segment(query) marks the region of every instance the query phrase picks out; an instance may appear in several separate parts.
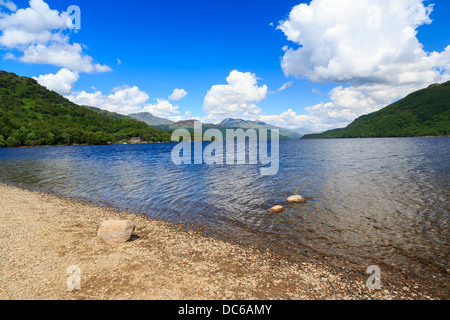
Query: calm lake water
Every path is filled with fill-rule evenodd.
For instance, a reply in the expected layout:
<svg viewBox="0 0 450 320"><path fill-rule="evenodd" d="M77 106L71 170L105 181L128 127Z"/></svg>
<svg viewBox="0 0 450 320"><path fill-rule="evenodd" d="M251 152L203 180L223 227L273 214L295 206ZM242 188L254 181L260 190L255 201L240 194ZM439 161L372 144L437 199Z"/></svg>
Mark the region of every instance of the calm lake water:
<svg viewBox="0 0 450 320"><path fill-rule="evenodd" d="M261 176L259 166L197 165L174 165L171 160L171 151L175 144L158 144L0 149L0 181L6 182L117 207L122 210L145 214L153 218L201 227L209 235L235 240L241 243L255 243L294 255L302 255L312 251L355 261L375 261L383 265L395 266L416 274L437 274L448 281L450 265L449 256L450 220L449 205L450 183L450 138L405 138L399 139L314 140L280 142L280 170L276 176ZM311 199L303 205L287 205L285 199L294 194L300 194ZM286 205L285 211L280 214L270 213L266 210L277 204Z"/></svg>

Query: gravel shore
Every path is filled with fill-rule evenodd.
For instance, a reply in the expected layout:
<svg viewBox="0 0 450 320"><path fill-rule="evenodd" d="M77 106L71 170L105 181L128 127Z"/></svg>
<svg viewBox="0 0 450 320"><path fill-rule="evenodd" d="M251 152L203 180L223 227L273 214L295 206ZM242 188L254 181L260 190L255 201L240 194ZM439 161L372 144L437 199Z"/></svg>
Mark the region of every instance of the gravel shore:
<svg viewBox="0 0 450 320"><path fill-rule="evenodd" d="M295 263L283 259L269 252L243 247L219 240L205 237L198 233L170 223L150 220L146 217L121 212L40 192L26 190L0 183L0 300L41 300L70 299L108 300L112 299L185 300L246 300L365 299L436 299L410 287L394 288L384 286L379 290L369 291L366 285L368 275L347 276L324 264L314 264L309 262ZM101 222L110 219L129 220L137 224L133 238L123 245L113 246L99 242L95 236ZM66 280L72 275L68 273L69 266L77 266L81 272L81 288L69 291Z"/></svg>

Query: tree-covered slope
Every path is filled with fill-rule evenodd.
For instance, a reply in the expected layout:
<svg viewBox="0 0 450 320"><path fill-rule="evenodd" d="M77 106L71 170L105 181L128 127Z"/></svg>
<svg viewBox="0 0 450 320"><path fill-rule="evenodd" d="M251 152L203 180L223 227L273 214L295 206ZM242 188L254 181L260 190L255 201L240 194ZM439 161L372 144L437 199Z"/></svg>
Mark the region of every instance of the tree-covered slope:
<svg viewBox="0 0 450 320"><path fill-rule="evenodd" d="M153 142L162 141L170 141L170 133L149 126L144 123L122 116L109 113L103 113L92 108L79 106L56 93L45 88L32 79L25 77L20 77L14 74L0 71L0 147L34 146L45 145L96 144L118 143L128 140L132 137L140 137L145 141Z"/></svg>
<svg viewBox="0 0 450 320"><path fill-rule="evenodd" d="M450 82L432 85L425 89L415 92L377 112L360 117L346 128L333 130L320 134L307 135L302 139L343 138L361 138L384 137L404 137L427 136L446 136L450 135Z"/></svg>

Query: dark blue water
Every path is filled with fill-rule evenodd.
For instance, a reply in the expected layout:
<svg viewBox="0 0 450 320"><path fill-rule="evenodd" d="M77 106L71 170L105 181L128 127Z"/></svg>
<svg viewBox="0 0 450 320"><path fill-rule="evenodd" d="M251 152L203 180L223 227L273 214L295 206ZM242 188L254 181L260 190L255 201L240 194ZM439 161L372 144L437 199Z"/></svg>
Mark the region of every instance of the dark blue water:
<svg viewBox="0 0 450 320"><path fill-rule="evenodd" d="M177 166L171 162L171 152L175 144L157 144L0 149L0 181L106 204L137 213L143 213L153 218L188 224L203 228L207 234L232 239L245 243L256 243L293 254L303 254L306 248L329 255L334 255L358 261L370 260L401 268L413 273L436 272L448 277L450 267L449 248L450 142L450 138L405 138L401 139L313 140L299 141L280 141L280 172L274 176L261 176L258 165L187 165ZM311 199L303 205L287 205L285 199L294 194L300 194ZM267 213L267 209L277 204L286 205L286 210L280 214Z"/></svg>

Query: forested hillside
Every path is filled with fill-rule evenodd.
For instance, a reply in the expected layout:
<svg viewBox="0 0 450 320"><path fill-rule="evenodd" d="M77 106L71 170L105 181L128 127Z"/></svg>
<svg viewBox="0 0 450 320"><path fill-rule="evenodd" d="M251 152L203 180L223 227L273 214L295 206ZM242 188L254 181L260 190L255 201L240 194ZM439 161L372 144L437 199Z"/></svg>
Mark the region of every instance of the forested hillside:
<svg viewBox="0 0 450 320"><path fill-rule="evenodd" d="M118 143L126 141L133 137L139 137L148 142L170 141L170 133L151 127L146 124L127 117L105 112L91 108L76 105L60 95L41 86L33 79L25 77L20 77L14 74L0 71L0 147L36 146L43 145L61 145L84 144L94 145L99 144Z"/></svg>
<svg viewBox="0 0 450 320"><path fill-rule="evenodd" d="M384 137L404 137L427 136L446 136L450 135L450 81L442 84L434 84L425 89L415 92L377 112L363 116L357 119L346 128L333 130L321 134L307 135L303 139L340 138L361 138Z"/></svg>

